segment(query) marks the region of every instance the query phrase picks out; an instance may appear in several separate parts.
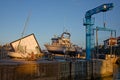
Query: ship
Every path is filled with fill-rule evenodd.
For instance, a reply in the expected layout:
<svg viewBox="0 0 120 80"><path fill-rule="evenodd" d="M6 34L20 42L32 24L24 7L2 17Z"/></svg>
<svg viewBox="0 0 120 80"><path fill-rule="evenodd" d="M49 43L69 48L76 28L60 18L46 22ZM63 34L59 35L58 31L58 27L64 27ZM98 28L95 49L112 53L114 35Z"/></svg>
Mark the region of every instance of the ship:
<svg viewBox="0 0 120 80"><path fill-rule="evenodd" d="M48 52L56 54L66 54L71 55L75 55L80 51L77 49L80 49L77 45L73 44L70 39L71 35L69 32L63 32L61 35L61 36L56 37L55 35L52 39L51 37L51 43L50 44L46 43L48 44L44 44L44 45L48 51Z"/></svg>

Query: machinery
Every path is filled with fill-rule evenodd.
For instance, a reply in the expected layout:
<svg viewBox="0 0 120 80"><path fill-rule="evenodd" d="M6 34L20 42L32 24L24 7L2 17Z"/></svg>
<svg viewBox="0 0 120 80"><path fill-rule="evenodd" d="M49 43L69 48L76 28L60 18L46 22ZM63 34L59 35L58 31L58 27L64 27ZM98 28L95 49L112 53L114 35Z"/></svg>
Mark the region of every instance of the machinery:
<svg viewBox="0 0 120 80"><path fill-rule="evenodd" d="M93 42L94 38L94 34L93 31L94 33L93 29L93 25L94 25L92 21L92 15L102 12L105 12L111 10L113 7L113 3L107 3L109 4L104 4L95 8L90 10L86 12L85 16L85 20L83 25L86 26L86 59L89 60L91 59L91 57L94 45L94 40Z"/></svg>
<svg viewBox="0 0 120 80"><path fill-rule="evenodd" d="M96 31L96 54L98 54L98 31L108 31L111 32L110 41L112 39L112 40L115 39L116 40L116 30L113 30L105 27L96 27L96 28L93 28L93 30L95 30ZM117 41L114 42L114 44L117 43ZM114 37L113 37L113 32L114 32ZM113 41L111 41L113 45ZM114 37L115 37L115 38ZM111 44L111 43L110 44Z"/></svg>

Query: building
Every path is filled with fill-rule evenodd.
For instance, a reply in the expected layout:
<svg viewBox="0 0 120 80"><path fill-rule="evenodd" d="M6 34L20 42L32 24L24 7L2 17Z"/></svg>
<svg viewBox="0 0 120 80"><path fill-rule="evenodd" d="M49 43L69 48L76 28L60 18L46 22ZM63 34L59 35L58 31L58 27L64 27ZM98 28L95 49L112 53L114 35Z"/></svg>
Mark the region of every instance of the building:
<svg viewBox="0 0 120 80"><path fill-rule="evenodd" d="M104 40L104 44L105 48L109 48L107 47L112 46L120 45L120 37L115 38L111 37L111 38Z"/></svg>

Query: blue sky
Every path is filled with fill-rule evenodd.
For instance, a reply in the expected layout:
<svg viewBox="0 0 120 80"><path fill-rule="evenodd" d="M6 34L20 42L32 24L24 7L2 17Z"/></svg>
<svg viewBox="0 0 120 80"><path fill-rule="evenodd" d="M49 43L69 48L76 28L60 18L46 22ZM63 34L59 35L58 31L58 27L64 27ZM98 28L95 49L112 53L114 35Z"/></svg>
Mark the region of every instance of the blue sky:
<svg viewBox="0 0 120 80"><path fill-rule="evenodd" d="M25 32L25 36L26 35L33 33L34 33L42 49L44 49L44 44L50 42L51 38L54 35L59 35L64 31L66 30L71 33L71 42L80 46L85 47L85 26L83 26L83 19L85 15L86 11L87 11L96 7L102 4L107 3L114 3L114 8L111 10L105 13L99 13L92 16L95 17L95 27L98 26L103 26L103 21L105 21L108 28L115 29L117 32L117 36L120 36L120 0L0 0L0 44L10 43L11 42L15 40L20 38L23 30L26 19L28 16L30 12L31 15ZM99 34L99 43L102 43L102 41L110 37L110 32L106 32L100 31Z"/></svg>

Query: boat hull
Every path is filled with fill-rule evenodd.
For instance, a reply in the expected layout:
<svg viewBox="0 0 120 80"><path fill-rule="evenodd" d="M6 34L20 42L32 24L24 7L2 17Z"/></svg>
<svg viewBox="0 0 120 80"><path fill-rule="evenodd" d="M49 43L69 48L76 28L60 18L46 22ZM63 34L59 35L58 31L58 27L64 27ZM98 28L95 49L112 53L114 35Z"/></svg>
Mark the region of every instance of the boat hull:
<svg viewBox="0 0 120 80"><path fill-rule="evenodd" d="M22 53L13 52L9 52L8 55L9 57L14 58L25 58L20 54Z"/></svg>
<svg viewBox="0 0 120 80"><path fill-rule="evenodd" d="M50 53L59 54L64 54L68 53L68 54L72 53L76 53L76 52L75 48L67 48L64 46L59 46L49 45L45 45L45 46Z"/></svg>

